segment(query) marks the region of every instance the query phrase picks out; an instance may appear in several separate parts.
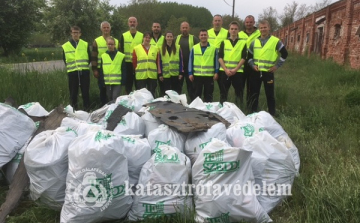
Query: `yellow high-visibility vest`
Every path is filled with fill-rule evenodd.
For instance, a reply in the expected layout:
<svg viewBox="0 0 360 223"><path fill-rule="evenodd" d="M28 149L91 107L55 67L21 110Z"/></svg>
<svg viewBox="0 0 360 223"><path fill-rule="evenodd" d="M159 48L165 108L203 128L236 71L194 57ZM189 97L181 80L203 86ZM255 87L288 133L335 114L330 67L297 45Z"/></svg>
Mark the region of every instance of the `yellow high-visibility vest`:
<svg viewBox="0 0 360 223"><path fill-rule="evenodd" d="M246 41L240 40L239 39L234 47L233 48L231 41L227 39L228 40L224 40L224 55L223 60L225 64L225 65L228 69L232 69L236 67L240 61L241 59L243 49L246 44ZM243 64L240 69L236 72L243 72ZM224 71L225 70L221 67L220 66L220 70Z"/></svg>
<svg viewBox="0 0 360 223"><path fill-rule="evenodd" d="M63 51L64 49L66 64L67 72L70 72L80 70L89 70L89 62L88 47L88 43L80 39L76 48L74 48L70 41L69 41L62 45Z"/></svg>
<svg viewBox="0 0 360 223"><path fill-rule="evenodd" d="M213 45L218 49L220 48L220 45L223 40L227 39L228 35L228 30L223 28L221 28L217 36L213 28L208 30L208 34L209 38L208 37L208 42Z"/></svg>
<svg viewBox="0 0 360 223"><path fill-rule="evenodd" d="M179 74L180 64L180 60L179 56L180 46L178 45L176 45L176 51L174 55L172 51L170 56L167 50L166 50L164 56L161 52L162 68L162 72L163 78L169 78L172 76L178 76Z"/></svg>
<svg viewBox="0 0 360 223"><path fill-rule="evenodd" d="M137 57L137 66L135 70L136 76L135 75L136 80L141 80L149 78L152 79L157 79L157 66L156 62L158 50L157 47L151 46L151 44L147 54L143 47L141 44L133 48Z"/></svg>
<svg viewBox="0 0 360 223"><path fill-rule="evenodd" d="M259 30L258 29L255 31L249 36L248 35L246 32L242 31L239 32L238 35L240 39L241 40L245 40L246 42L247 48L249 48L251 43L257 38L260 37L261 34Z"/></svg>
<svg viewBox="0 0 360 223"><path fill-rule="evenodd" d="M107 45L106 40L103 36L99 36L99 37L95 39L98 49L98 66L96 67L100 68L101 58L102 54L106 52L108 49ZM115 49L118 49L119 45L119 41L115 38L114 37L115 41Z"/></svg>
<svg viewBox="0 0 360 223"><path fill-rule="evenodd" d="M271 36L264 46L261 46L261 43L259 39L254 40L254 64L257 65L259 70L262 71L266 71L266 72L272 67L275 65L278 58L278 53L276 49L276 46L279 41L278 37Z"/></svg>
<svg viewBox="0 0 360 223"><path fill-rule="evenodd" d="M205 51L203 55L202 52L200 42L193 47L194 51L193 73L193 75L198 76L213 76L215 73L215 57L216 47L210 44Z"/></svg>
<svg viewBox="0 0 360 223"><path fill-rule="evenodd" d="M193 35L189 34L189 39L188 37L189 41L189 49L191 52L191 50L194 45L194 39ZM176 43L174 44L179 45L180 45L180 39L182 35L178 35L176 39Z"/></svg>
<svg viewBox="0 0 360 223"><path fill-rule="evenodd" d="M165 38L164 37L162 34L161 36L156 43L155 40L152 38L151 37L150 45L155 46L159 49L161 49L162 46Z"/></svg>
<svg viewBox="0 0 360 223"><path fill-rule="evenodd" d="M124 45L125 62L132 62L132 55L134 47L142 43L143 41L143 33L137 31L134 37L132 35L129 30L128 32L123 33Z"/></svg>
<svg viewBox="0 0 360 223"><path fill-rule="evenodd" d="M105 85L120 85L121 83L121 79L122 73L121 66L125 56L122 52L118 52L117 53L113 60L111 60L110 54L106 53L102 54L102 70L103 68L104 79Z"/></svg>

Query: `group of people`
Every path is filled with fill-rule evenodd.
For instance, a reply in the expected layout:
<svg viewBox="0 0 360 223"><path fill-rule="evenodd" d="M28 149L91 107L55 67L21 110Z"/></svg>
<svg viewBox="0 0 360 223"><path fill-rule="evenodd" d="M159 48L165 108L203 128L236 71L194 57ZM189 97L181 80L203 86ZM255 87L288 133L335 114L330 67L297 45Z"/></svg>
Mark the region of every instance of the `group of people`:
<svg viewBox="0 0 360 223"><path fill-rule="evenodd" d="M83 98L84 110L88 110L90 105L89 100L90 75L89 68L90 61L94 76L98 81L101 103L105 104L109 101L116 99L121 93L121 86L125 86L125 91L127 95L134 89L146 88L155 96L163 96L166 90L174 90L180 94L185 80L188 97L191 101L197 97L203 98L204 102L213 102L214 80L218 83L221 103L227 101L229 90L232 84L235 91L237 104L242 106L244 94L246 91L246 104L249 112L256 112L258 108L258 101L262 82L264 85L269 113L275 116L274 73L284 62L288 54L283 44L278 38L271 35L269 22L265 20L259 22L258 29L255 25L255 18L250 15L245 18L245 30L240 31L240 25L234 21L230 23L228 30L222 27L222 19L221 15L214 15L213 20L213 28L200 30L198 38L190 33L190 26L188 22L181 22L180 27L181 35L175 36L170 30L162 34L160 23L154 22L152 26L152 32L141 32L137 30L138 23L136 17L130 17L128 21L129 31L123 33L119 40L111 36L111 25L107 22L102 22L100 26L102 34L93 43L91 52L87 42L80 39L81 29L75 25L71 29L71 39L63 45L64 59L68 74L71 104L77 110L77 98L79 85Z"/></svg>

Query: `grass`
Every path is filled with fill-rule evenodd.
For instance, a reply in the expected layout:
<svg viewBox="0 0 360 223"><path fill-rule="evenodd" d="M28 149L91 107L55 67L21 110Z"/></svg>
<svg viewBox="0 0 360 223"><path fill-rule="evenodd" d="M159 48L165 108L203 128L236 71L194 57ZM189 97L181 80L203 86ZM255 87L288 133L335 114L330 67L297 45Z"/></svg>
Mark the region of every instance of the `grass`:
<svg viewBox="0 0 360 223"><path fill-rule="evenodd" d="M353 223L357 222L360 215L360 149L360 127L360 113L359 96L360 78L359 71L347 69L330 61L324 61L315 56L307 58L295 54L291 54L282 68L279 69L275 75L276 85L277 120L289 135L299 150L301 160L300 175L294 182L292 195L273 211L269 216L276 222L284 223L293 222L336 222ZM40 74L34 73L23 75L7 71L1 75L0 83L4 90L0 92L0 99L12 95L21 104L33 101L39 101L46 109L50 110L61 103L68 104L68 98L66 76L64 72L49 74ZM59 213L39 207L30 201L24 199L16 210L8 217L8 222L59 222ZM184 219L180 216L171 221L165 220L157 220L151 222L193 222L193 219ZM93 101L97 99L98 91L96 84L92 78L91 97ZM0 191L0 203L4 200L7 187L2 181ZM260 109L266 110L266 100L262 91L259 103ZM234 101L235 92L231 91L229 96L230 100ZM213 98L218 98L218 92Z"/></svg>
<svg viewBox="0 0 360 223"><path fill-rule="evenodd" d="M58 60L62 60L63 58L63 51L61 47L52 48L23 48L20 54L21 55L12 55L8 57L3 57L5 56L0 55L0 63L17 63L36 62L43 61Z"/></svg>

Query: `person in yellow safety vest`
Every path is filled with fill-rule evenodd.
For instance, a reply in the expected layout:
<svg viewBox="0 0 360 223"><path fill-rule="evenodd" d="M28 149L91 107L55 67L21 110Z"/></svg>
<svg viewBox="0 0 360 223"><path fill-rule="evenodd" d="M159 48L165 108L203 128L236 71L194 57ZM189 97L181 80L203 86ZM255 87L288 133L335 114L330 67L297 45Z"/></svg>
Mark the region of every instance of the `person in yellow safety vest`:
<svg viewBox="0 0 360 223"><path fill-rule="evenodd" d="M219 49L221 42L229 37L229 34L227 29L221 27L223 23L222 16L218 14L213 16L213 28L209 29L208 31L208 35L209 37L208 42L214 46L218 49Z"/></svg>
<svg viewBox="0 0 360 223"><path fill-rule="evenodd" d="M214 83L218 78L219 65L218 60L218 55L216 47L212 45L208 41L208 34L206 29L200 29L199 35L200 43L196 44L192 49L190 53L189 64L189 79L194 83L195 91L195 96L201 98L203 89L204 89L204 93L203 102L212 102L213 99Z"/></svg>
<svg viewBox="0 0 360 223"><path fill-rule="evenodd" d="M137 90L144 88L147 88L152 94L155 99L155 92L157 85L157 80L159 75L161 75L161 71L159 69L158 48L154 46L150 45L151 37L151 33L149 32L144 33L143 43L134 47L132 56L133 64L133 68L135 69L136 87Z"/></svg>
<svg viewBox="0 0 360 223"><path fill-rule="evenodd" d="M175 91L179 94L181 94L180 81L183 77L184 72L183 67L182 53L179 45L175 44L174 34L168 30L165 35L165 41L164 41L160 51L160 66L161 74L160 79L164 85L164 91L171 90Z"/></svg>
<svg viewBox="0 0 360 223"><path fill-rule="evenodd" d="M115 47L115 39L112 37L108 37L106 41L107 41L108 50L102 54L101 59L101 68L102 72L103 72L107 95L110 101L116 100L116 98L120 96L121 92L121 86L124 85L126 77L125 55L117 50Z"/></svg>
<svg viewBox="0 0 360 223"><path fill-rule="evenodd" d="M100 29L102 33L102 35L96 38L93 43L92 46L92 55L91 59L93 74L96 79L97 77L100 94L100 96L101 106L105 105L108 101L106 93L106 88L104 82L104 78L100 68L101 55L106 52L107 48L106 39L112 35L110 35L111 31L111 26L109 22L105 21L103 21L100 25ZM117 50L119 47L119 42L116 38L115 41Z"/></svg>
<svg viewBox="0 0 360 223"><path fill-rule="evenodd" d="M258 102L262 81L264 84L265 92L267 100L267 104L269 113L274 116L276 115L275 104L274 86L275 82L274 77L274 73L278 68L282 66L286 59L288 55L288 53L284 45L278 38L271 35L270 32L270 26L268 20L264 20L259 22L259 29L261 33L261 36L253 41L250 45L248 51L249 64L255 71L255 73L251 74L249 78L250 96L250 104L251 102L250 112L256 112L258 108ZM280 59L278 54L280 53Z"/></svg>
<svg viewBox="0 0 360 223"><path fill-rule="evenodd" d="M83 102L83 107L85 111L89 111L90 107L89 89L90 87L90 72L89 68L90 60L90 49L87 42L80 39L81 35L81 29L77 26L72 26L71 29L71 39L62 46L64 54L63 59L65 63L67 71L68 77L68 82L70 94L70 103L72 107L76 110L78 109L78 90L80 86Z"/></svg>
<svg viewBox="0 0 360 223"><path fill-rule="evenodd" d="M181 90L183 88L184 78L186 82L187 94L190 100L191 101L195 99L195 92L193 84L189 79L188 70L189 58L190 52L192 48L195 44L199 43L199 39L195 36L191 34L189 34L190 28L189 22L183 21L180 26L180 30L181 34L177 36L175 44L180 46L181 51L182 51L184 70L184 76L181 80L180 87Z"/></svg>
<svg viewBox="0 0 360 223"><path fill-rule="evenodd" d="M152 25L152 31L151 35L152 37L150 43L150 45L155 46L160 50L163 44L164 40L164 35L162 35L161 31L161 27L160 23L156 22L155 21ZM158 91L158 95L160 96L164 96L165 94L164 86L163 82L158 79L158 87L159 85Z"/></svg>
<svg viewBox="0 0 360 223"><path fill-rule="evenodd" d="M239 32L239 36L240 40L245 40L246 42L246 47L249 48L250 44L257 38L261 35L259 29L253 25L255 25L255 20L254 16L250 15L247 15L244 21L245 30ZM249 66L247 58L244 65L244 71L241 75L241 82L240 91L243 93L240 95L244 95L244 90L246 93L246 98L247 108L251 107L250 106L250 102L249 97L250 96L249 89L249 76L255 71ZM243 98L241 98L241 101L243 101Z"/></svg>
<svg viewBox="0 0 360 223"><path fill-rule="evenodd" d="M229 26L229 31L230 35L229 39L225 40L220 44L219 55L219 59L220 67L218 83L220 92L220 103L227 101L228 92L232 84L235 90L236 100L236 104L242 105L243 91L241 91L242 82L241 76L243 72L243 65L245 61L247 54L246 40L240 40L238 37L239 25L236 21L232 21Z"/></svg>
<svg viewBox="0 0 360 223"><path fill-rule="evenodd" d="M125 91L128 95L132 91L134 83L136 88L136 84L132 62L132 55L134 47L142 43L143 41L143 33L142 33L137 30L138 22L136 18L137 17L129 17L128 20L129 31L126 32L122 34L120 41L120 51L125 54L125 59L127 72L127 76L125 86Z"/></svg>

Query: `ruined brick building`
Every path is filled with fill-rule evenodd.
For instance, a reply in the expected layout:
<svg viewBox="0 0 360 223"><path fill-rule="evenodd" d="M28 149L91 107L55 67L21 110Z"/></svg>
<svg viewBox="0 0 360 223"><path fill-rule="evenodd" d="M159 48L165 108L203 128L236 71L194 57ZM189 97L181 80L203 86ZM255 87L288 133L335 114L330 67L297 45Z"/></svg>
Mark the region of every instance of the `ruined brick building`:
<svg viewBox="0 0 360 223"><path fill-rule="evenodd" d="M360 0L341 0L326 7L273 33L273 34L281 39L289 51L295 51L310 55L310 53L315 53L319 55L324 59L332 58L335 61L340 64L347 64L356 69L360 69Z"/></svg>

